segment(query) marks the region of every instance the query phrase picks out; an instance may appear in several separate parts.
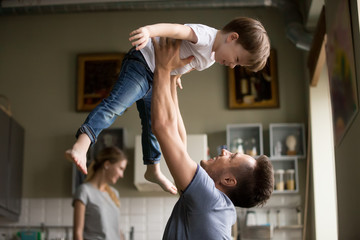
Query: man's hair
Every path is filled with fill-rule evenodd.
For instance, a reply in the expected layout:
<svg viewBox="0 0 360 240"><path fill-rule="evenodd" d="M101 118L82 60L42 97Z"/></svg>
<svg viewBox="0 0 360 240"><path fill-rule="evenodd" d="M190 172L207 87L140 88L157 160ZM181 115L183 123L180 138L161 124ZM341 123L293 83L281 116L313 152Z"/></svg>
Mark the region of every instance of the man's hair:
<svg viewBox="0 0 360 240"><path fill-rule="evenodd" d="M233 20L226 25L222 28L222 32L226 33L235 32L239 35L237 42L246 50L251 54L249 66L244 67L251 71L256 72L262 69L266 64L266 62L270 54L270 41L266 31L262 24L257 20L251 18L245 17L238 17Z"/></svg>
<svg viewBox="0 0 360 240"><path fill-rule="evenodd" d="M262 155L256 159L256 163L255 168L249 164L240 168L233 168L231 170L236 177L237 181L237 185L233 188L228 190L226 194L230 198L234 205L240 207L245 208L249 208L257 206L263 206L270 197L274 189L274 181L273 168L268 156Z"/></svg>

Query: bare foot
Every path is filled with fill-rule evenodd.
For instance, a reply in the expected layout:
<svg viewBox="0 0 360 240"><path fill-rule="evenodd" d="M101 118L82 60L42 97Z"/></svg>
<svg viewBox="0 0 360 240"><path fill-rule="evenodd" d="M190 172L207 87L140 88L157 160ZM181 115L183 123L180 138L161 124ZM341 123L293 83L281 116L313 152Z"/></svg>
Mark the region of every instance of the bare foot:
<svg viewBox="0 0 360 240"><path fill-rule="evenodd" d="M86 154L88 150L91 143L91 141L87 134L83 133L79 135L79 136L72 148L66 151L65 154L66 159L67 159L75 164L79 170L85 174L87 174L87 165L86 167L87 159Z"/></svg>
<svg viewBox="0 0 360 240"><path fill-rule="evenodd" d="M145 179L149 181L157 184L160 185L163 190L172 194L177 194L177 189L173 183L168 179L163 174L160 169L160 164L154 164L152 165L147 165L147 169L144 175Z"/></svg>
<svg viewBox="0 0 360 240"><path fill-rule="evenodd" d="M79 170L85 174L87 174L87 170L86 161L87 163L86 153L79 152L72 149L70 149L66 151L65 154L66 159L73 162L77 167Z"/></svg>

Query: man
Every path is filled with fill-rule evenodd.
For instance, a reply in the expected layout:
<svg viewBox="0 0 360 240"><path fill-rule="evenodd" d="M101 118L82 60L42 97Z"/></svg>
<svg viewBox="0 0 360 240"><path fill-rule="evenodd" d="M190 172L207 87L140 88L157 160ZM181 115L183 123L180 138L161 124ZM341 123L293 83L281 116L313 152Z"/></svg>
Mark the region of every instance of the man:
<svg viewBox="0 0 360 240"><path fill-rule="evenodd" d="M182 239L203 239L210 240L231 239L231 226L236 222L236 215L235 206L247 208L264 204L273 191L273 170L269 159L265 156L261 156L256 160L248 155L230 152L225 150L218 156L207 161L202 160L199 167L188 155L186 145L186 132L179 109L176 88L176 78L170 78L170 71L188 63L193 59L190 57L181 61L179 57L179 51L180 41L161 38L159 43L153 41L155 50L156 68L154 73L151 115L152 129L160 144L163 155L177 187L181 194L168 221L163 237L167 240Z"/></svg>

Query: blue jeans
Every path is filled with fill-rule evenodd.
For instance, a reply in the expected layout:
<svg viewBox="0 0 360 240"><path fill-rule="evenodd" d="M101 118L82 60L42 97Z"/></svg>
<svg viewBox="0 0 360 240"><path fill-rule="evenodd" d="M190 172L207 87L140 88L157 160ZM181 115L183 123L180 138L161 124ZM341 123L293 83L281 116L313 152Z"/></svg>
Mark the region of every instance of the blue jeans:
<svg viewBox="0 0 360 240"><path fill-rule="evenodd" d="M84 123L79 129L76 135L77 137L82 133L86 133L89 137L92 143L95 143L102 130L110 127L117 117L122 115L126 109L136 102L137 108L141 119L142 131L142 142L143 158L144 164L154 164L160 161L161 154L158 142L151 130L151 104L152 88L153 74L140 51L137 51L133 48L128 52L123 61L120 74L109 96L100 103L88 116Z"/></svg>

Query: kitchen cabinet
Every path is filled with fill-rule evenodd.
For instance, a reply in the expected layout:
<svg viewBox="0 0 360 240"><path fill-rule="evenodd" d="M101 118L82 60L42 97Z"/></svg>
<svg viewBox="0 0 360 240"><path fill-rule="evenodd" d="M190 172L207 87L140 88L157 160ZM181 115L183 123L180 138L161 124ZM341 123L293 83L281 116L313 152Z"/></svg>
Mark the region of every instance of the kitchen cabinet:
<svg viewBox="0 0 360 240"><path fill-rule="evenodd" d="M296 157L280 158L276 158L272 157L270 159L272 163L274 170L275 188L273 194L281 194L294 193L298 193L299 189L298 172L298 160ZM278 176L282 174L282 177Z"/></svg>
<svg viewBox="0 0 360 240"><path fill-rule="evenodd" d="M270 157L283 158L287 158L290 156L300 158L306 158L305 136L304 129L304 124L300 123L272 123L269 125L270 139Z"/></svg>
<svg viewBox="0 0 360 240"><path fill-rule="evenodd" d="M228 124L226 132L227 140L227 144L228 150L232 152L236 152L245 153L252 156L259 156L263 154L263 143L262 128L262 124Z"/></svg>
<svg viewBox="0 0 360 240"><path fill-rule="evenodd" d="M13 118L0 110L0 165L1 165L0 172L0 216L13 221L17 221L21 211L22 183L23 167L24 145L24 128Z"/></svg>

